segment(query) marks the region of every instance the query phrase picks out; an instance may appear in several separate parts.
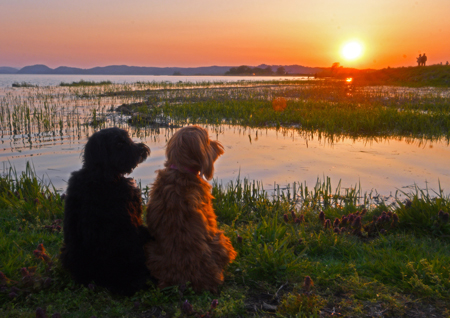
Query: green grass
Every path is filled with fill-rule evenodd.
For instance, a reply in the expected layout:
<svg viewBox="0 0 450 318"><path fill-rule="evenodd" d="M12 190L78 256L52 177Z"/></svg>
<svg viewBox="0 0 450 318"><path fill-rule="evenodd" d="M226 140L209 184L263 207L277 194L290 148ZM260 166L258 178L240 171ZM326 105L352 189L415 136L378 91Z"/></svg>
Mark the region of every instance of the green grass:
<svg viewBox="0 0 450 318"><path fill-rule="evenodd" d="M26 82L20 82L22 83L16 82L15 81L12 85L12 87L21 88L27 88L34 87L38 87L38 85L34 85Z"/></svg>
<svg viewBox="0 0 450 318"><path fill-rule="evenodd" d="M59 86L67 87L71 87L90 86L99 86L110 85L114 84L110 81L100 81L102 82L89 81L79 80L81 81L69 83L61 82Z"/></svg>
<svg viewBox="0 0 450 318"><path fill-rule="evenodd" d="M178 105L167 105L162 108L163 112L172 118L178 123L186 123L188 119L190 123L206 123L219 124L226 123L254 127L298 127L303 130L320 132L329 135L369 136L399 136L437 138L441 137L450 138L450 112L422 113L411 111L399 111L394 108L387 108L380 104L364 105L349 103L337 103L305 101L289 101L286 109L282 113L273 110L271 101L231 101L219 102L211 101L206 102Z"/></svg>
<svg viewBox="0 0 450 318"><path fill-rule="evenodd" d="M355 81L358 83L366 85L393 85L413 87L422 87L426 86L439 87L450 87L450 66L446 65L430 65L432 66L419 67L415 66L413 67L387 68L379 70L369 70L365 71L363 70L340 74L338 74L338 77L349 76L353 76Z"/></svg>
<svg viewBox="0 0 450 318"><path fill-rule="evenodd" d="M358 189L342 190L333 188L329 180L321 181L311 187L301 184L283 191L265 192L260 183L241 180L225 185L213 184L214 205L220 226L230 238L239 256L227 269L224 284L217 295L208 293L194 294L191 289L180 290L177 286L161 290L153 286L130 297L116 296L97 286L85 287L75 284L57 260L64 233L57 227L63 217L63 199L53 188L36 177L30 166L24 172L18 173L12 169L0 179L0 270L7 278L0 281L0 317L36 317L36 308L45 309L48 316L58 312L64 317L186 317L186 299L198 315L213 312L216 317L270 316L315 317L331 315L333 311L347 317L367 317L382 312L385 317L424 316L431 307L439 317L447 317L450 304L450 228L447 214L450 210L450 199L443 192L431 193L421 190L405 194L408 200L398 200L396 207L374 206ZM328 218L333 222L352 216L361 218L361 223L339 227L339 232L325 226ZM42 243L50 259L35 256L34 251ZM277 311L271 314L262 309L263 303L274 305ZM218 298L218 306L212 311L211 302ZM394 223L394 214L399 218ZM308 284L307 276L313 280Z"/></svg>
<svg viewBox="0 0 450 318"><path fill-rule="evenodd" d="M355 85L337 81L323 81L318 83L281 86L271 90L263 88L257 89L241 88L213 91L208 89L192 91L174 92L169 90L162 93L148 93L147 110L140 104L139 109L133 109L141 114L150 114L155 118L169 118L174 124L196 123L207 124L236 124L253 127L278 127L295 128L309 132L319 132L328 136L381 137L399 136L431 139L442 138L450 139L450 97L436 93L413 91L394 91L379 89L369 90ZM278 97L286 98L287 106L283 111L276 111L271 102ZM143 120L142 127L147 124Z"/></svg>

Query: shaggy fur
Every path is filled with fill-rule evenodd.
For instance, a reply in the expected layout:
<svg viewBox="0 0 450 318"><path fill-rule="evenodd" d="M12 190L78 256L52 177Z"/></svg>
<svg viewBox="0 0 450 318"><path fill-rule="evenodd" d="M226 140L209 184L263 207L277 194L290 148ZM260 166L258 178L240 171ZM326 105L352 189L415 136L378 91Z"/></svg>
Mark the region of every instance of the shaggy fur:
<svg viewBox="0 0 450 318"><path fill-rule="evenodd" d="M76 282L86 285L92 282L104 287L115 293L130 295L139 289L143 288L150 275L145 265L144 244L150 240L148 229L144 226L141 218L142 208L141 193L132 178L125 178L124 175L129 173L150 154L150 149L142 143L136 144L129 137L127 131L117 128L108 128L95 133L90 137L85 147L82 169L72 173L66 193L64 219L64 244L61 250L61 260L64 268L68 269Z"/></svg>
<svg viewBox="0 0 450 318"><path fill-rule="evenodd" d="M189 281L195 291L208 290L216 293L218 285L223 282L223 272L226 265L236 258L236 254L229 239L217 228L216 217L212 205L211 185L202 178L203 175L208 181L212 178L214 170L214 161L224 152L223 147L219 142L209 140L207 131L197 126L188 126L177 131L167 144L165 169L159 170L157 176L150 193L150 201L147 208L147 223L150 231L156 239L146 245L147 261L147 266L159 283L160 288L183 284Z"/></svg>

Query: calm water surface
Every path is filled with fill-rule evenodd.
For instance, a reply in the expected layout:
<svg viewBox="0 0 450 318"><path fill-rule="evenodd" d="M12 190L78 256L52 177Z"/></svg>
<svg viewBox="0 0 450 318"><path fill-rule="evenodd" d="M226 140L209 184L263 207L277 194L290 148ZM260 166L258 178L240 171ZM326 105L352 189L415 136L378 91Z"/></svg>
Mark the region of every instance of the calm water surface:
<svg viewBox="0 0 450 318"><path fill-rule="evenodd" d="M297 182L306 182L308 186L313 186L317 178L330 177L333 185L337 185L340 179L343 187L352 187L359 183L364 191L377 190L379 194L388 195L400 188L408 192L406 188L415 184L423 188L427 187L438 190L438 181L445 190L450 189L450 171L449 166L450 148L447 142L439 141L435 142L399 139L385 139L375 140L343 138L335 141L318 138L317 134L305 134L298 130L250 129L237 126L204 126L209 132L211 138L221 141L225 147L225 154L217 160L215 178L225 183L238 177L262 181L265 189L273 189L274 182L283 186ZM19 170L24 168L27 161L32 162L39 176L50 179L57 188L64 192L70 172L81 168L81 154L87 138L53 137L49 136L34 146L25 145L18 137L15 145L2 139L0 158L6 168L9 162ZM160 129L160 133L141 138L151 149L151 156L131 174L144 185L151 184L155 176L155 170L162 168L165 158L164 154L166 142L176 129ZM133 137L137 142L139 138Z"/></svg>
<svg viewBox="0 0 450 318"><path fill-rule="evenodd" d="M297 77L257 76L184 76L165 76L147 75L143 76L125 75L50 75L6 74L0 74L0 87L12 87L12 83L20 83L25 82L32 85L45 86L58 86L61 82L68 83L77 82L81 80L98 82L105 81L110 81L113 83L118 84L142 82L165 82L176 83L181 81L184 82L219 82L252 81L267 81L288 79L289 80L307 80L309 77L301 76Z"/></svg>

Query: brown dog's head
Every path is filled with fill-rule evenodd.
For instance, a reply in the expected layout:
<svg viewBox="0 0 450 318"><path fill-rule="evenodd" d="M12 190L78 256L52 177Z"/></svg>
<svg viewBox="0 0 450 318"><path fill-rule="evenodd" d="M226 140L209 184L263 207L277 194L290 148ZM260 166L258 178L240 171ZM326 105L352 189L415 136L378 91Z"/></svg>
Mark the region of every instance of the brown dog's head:
<svg viewBox="0 0 450 318"><path fill-rule="evenodd" d="M214 169L214 163L218 157L224 153L224 149L221 143L217 141L213 141L209 139L207 131L199 126L187 126L177 131L169 141L167 145L166 152L167 160L165 164L166 167L175 166L182 171L199 171L208 181L213 177Z"/></svg>

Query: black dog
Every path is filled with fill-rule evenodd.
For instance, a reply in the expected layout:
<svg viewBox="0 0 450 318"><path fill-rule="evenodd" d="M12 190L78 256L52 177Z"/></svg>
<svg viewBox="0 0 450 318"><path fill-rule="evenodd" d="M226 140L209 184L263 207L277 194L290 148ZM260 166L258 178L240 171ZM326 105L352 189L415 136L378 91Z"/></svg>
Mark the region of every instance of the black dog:
<svg viewBox="0 0 450 318"><path fill-rule="evenodd" d="M125 295L131 295L136 291L144 287L150 275L146 267L143 246L151 238L147 229L142 223L142 207L141 194L132 178L125 178L124 174L131 173L134 168L148 157L150 153L149 147L142 143L137 144L132 141L126 131L118 128L109 128L94 133L89 139L85 147L82 169L72 173L68 185L65 202L64 223L64 244L61 250L61 259L63 267L69 270L75 281L84 285L94 282L98 285L108 288L112 292Z"/></svg>

